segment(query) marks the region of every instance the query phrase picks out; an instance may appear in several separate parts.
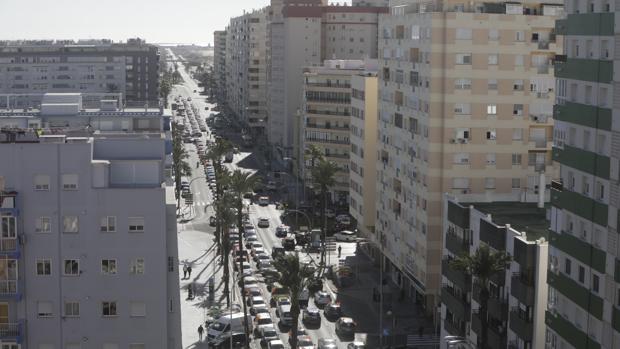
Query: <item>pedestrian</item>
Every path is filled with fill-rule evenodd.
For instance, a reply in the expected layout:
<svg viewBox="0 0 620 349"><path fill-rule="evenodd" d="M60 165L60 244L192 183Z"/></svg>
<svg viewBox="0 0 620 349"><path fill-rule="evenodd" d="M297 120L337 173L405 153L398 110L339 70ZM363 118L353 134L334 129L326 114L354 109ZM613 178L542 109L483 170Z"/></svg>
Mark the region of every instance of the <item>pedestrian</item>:
<svg viewBox="0 0 620 349"><path fill-rule="evenodd" d="M187 265L184 264L183 268L183 272L184 274L183 279L186 279L187 278L187 274L188 270Z"/></svg>
<svg viewBox="0 0 620 349"><path fill-rule="evenodd" d="M338 248L338 257L340 258L341 256L342 246L339 245Z"/></svg>
<svg viewBox="0 0 620 349"><path fill-rule="evenodd" d="M192 269L191 266L188 266L187 268L188 274L188 278L191 278Z"/></svg>
<svg viewBox="0 0 620 349"><path fill-rule="evenodd" d="M202 340L204 329L202 325L203 324L199 325L198 329L199 341L203 341Z"/></svg>

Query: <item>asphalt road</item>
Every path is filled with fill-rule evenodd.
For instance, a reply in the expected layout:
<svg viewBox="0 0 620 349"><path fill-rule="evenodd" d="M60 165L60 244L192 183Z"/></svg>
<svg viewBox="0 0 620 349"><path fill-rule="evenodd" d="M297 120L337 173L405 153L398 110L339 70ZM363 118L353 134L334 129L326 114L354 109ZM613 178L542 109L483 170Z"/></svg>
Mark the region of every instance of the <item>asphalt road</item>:
<svg viewBox="0 0 620 349"><path fill-rule="evenodd" d="M189 220L205 222L212 211L209 207L212 203L213 198L205 180L199 177L204 176L204 170L201 165L199 169L194 166L198 160L195 146L191 144L186 144L187 149L190 155L189 162L194 168L192 178L191 189L194 196L194 203L191 207L183 205L182 211ZM254 204L249 209L251 222L256 226L258 235L267 253L270 254L273 246L280 244L280 238L275 236L275 228L281 224L280 217L281 211L275 209L275 205L261 206ZM183 84L175 85L171 95L173 99L179 96L186 99L191 96L192 102L200 113L196 117L204 118L215 105L207 102L205 97L193 92L195 90L200 91L196 81L190 78L183 65L179 63L179 71L184 80ZM350 341L341 341L335 333L335 324L325 319L321 311L322 320L319 328L307 328L308 333L316 346L319 338L335 338L338 342L338 348L345 348ZM226 165L232 170L239 169L245 171L256 172L260 168L250 168L240 166L244 159L252 154L243 151L234 156L233 162ZM271 308L271 315L277 329L281 332L280 336L284 343L288 343L288 328L277 326L279 320L275 313L275 309ZM342 258L354 254L355 248L355 243L338 243L342 248ZM270 223L269 228L257 228L258 219L263 217L268 218ZM319 254L308 254L298 251L303 260L318 260ZM333 250L328 258L332 264L338 264L337 252ZM268 293L264 284L262 285L265 301L269 300ZM256 348L260 347L258 339L253 341ZM311 297L309 307L315 306ZM209 111L205 111L205 107L209 107ZM256 271L256 265L252 266ZM331 296L335 299L335 295Z"/></svg>

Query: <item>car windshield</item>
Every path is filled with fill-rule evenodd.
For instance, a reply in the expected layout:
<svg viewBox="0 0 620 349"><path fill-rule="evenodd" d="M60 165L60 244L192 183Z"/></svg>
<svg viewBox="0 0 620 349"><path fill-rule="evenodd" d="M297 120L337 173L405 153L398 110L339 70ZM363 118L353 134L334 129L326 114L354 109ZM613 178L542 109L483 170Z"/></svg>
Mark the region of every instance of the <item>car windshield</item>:
<svg viewBox="0 0 620 349"><path fill-rule="evenodd" d="M261 298L257 298L259 299L254 299L252 300L253 304L264 304L264 300Z"/></svg>
<svg viewBox="0 0 620 349"><path fill-rule="evenodd" d="M301 346L311 346L313 345L312 341L308 339L303 338L298 340L298 345Z"/></svg>
<svg viewBox="0 0 620 349"><path fill-rule="evenodd" d="M261 319L259 319L258 324L261 325L272 324L272 322L271 318L267 317Z"/></svg>
<svg viewBox="0 0 620 349"><path fill-rule="evenodd" d="M277 331L276 333L275 329L268 329L263 332L263 335L266 337L277 337Z"/></svg>
<svg viewBox="0 0 620 349"><path fill-rule="evenodd" d="M341 325L343 327L352 328L356 325L352 322L343 322Z"/></svg>
<svg viewBox="0 0 620 349"><path fill-rule="evenodd" d="M226 328L226 324L220 322L216 322L212 324L210 328L216 331L222 331Z"/></svg>

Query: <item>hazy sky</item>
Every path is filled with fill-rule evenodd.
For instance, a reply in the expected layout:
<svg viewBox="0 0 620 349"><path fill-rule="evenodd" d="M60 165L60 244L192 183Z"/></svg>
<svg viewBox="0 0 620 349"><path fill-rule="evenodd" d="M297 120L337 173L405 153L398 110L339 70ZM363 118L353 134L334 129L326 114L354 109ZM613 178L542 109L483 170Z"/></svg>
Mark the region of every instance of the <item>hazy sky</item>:
<svg viewBox="0 0 620 349"><path fill-rule="evenodd" d="M106 38L114 40L124 40L130 37L141 37L150 42L165 43L196 43L201 44L212 43L214 30L224 29L230 17L241 15L244 10L256 9L268 5L270 0L93 0L0 0L0 39L53 39Z"/></svg>

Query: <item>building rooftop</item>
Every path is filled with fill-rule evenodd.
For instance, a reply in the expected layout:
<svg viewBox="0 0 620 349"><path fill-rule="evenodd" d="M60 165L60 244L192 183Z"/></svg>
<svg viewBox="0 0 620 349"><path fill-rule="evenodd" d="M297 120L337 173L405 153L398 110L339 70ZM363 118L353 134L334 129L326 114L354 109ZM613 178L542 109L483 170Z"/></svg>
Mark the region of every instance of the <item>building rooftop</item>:
<svg viewBox="0 0 620 349"><path fill-rule="evenodd" d="M461 203L464 207L472 206L479 211L491 215L492 222L502 227L508 224L514 229L520 232L526 232L528 241L533 241L543 237L548 240L548 232L549 224L546 215L546 208L538 208L536 203L506 202L494 202L492 203Z"/></svg>

